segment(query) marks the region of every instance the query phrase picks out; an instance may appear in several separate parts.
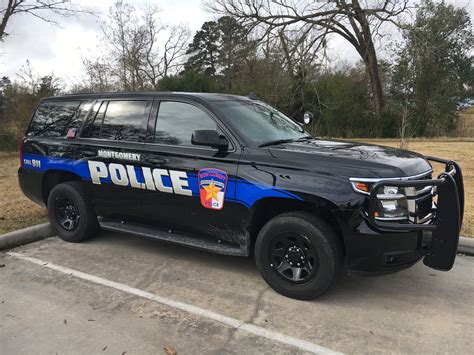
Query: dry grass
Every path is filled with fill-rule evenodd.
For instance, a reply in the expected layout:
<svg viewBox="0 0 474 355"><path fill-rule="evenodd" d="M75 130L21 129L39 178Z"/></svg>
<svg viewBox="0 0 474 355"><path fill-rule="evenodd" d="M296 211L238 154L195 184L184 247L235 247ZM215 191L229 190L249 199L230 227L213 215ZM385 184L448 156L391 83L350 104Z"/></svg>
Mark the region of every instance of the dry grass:
<svg viewBox="0 0 474 355"><path fill-rule="evenodd" d="M18 157L17 153L0 153L0 234L10 231L46 221L47 217L46 210L38 206L25 197L19 188L17 179ZM437 139L415 139L410 141L408 149L427 155L437 156L442 158L453 159L458 162L463 170L464 178L466 202L464 223L462 231L462 235L469 236L474 236L474 138L441 138ZM382 140L359 140L377 144L398 147L399 141L394 139L386 139Z"/></svg>
<svg viewBox="0 0 474 355"><path fill-rule="evenodd" d="M463 227L460 235L474 237L474 138L439 138L435 139L412 139L409 143L408 149L423 154L457 161L462 169L464 178L465 196L465 210ZM371 140L367 139L362 141L377 144L395 147L399 147L399 140L391 139ZM443 167L436 164L435 168L435 172L441 172Z"/></svg>
<svg viewBox="0 0 474 355"><path fill-rule="evenodd" d="M0 234L6 233L10 231L23 228L47 221L47 216L46 209L40 207L25 197L21 191L18 183L17 172L19 165L18 153L0 153Z"/></svg>

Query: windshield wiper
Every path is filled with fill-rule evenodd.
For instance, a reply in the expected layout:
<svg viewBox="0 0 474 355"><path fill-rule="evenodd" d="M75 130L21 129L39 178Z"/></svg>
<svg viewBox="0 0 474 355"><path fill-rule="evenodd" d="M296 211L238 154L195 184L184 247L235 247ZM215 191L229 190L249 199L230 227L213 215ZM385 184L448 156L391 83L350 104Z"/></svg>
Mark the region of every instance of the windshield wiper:
<svg viewBox="0 0 474 355"><path fill-rule="evenodd" d="M300 138L296 140L294 140L298 142L310 140L314 139L314 137L309 135L307 136L305 136Z"/></svg>
<svg viewBox="0 0 474 355"><path fill-rule="evenodd" d="M259 147L263 147L280 144L284 143L288 143L293 142L296 140L294 139L278 139L280 140L276 140L263 143L259 145Z"/></svg>
<svg viewBox="0 0 474 355"><path fill-rule="evenodd" d="M299 142L308 140L313 139L313 137L309 135L296 139L293 138L289 139L282 139L266 142L259 145L259 147L263 147L280 144L284 143Z"/></svg>

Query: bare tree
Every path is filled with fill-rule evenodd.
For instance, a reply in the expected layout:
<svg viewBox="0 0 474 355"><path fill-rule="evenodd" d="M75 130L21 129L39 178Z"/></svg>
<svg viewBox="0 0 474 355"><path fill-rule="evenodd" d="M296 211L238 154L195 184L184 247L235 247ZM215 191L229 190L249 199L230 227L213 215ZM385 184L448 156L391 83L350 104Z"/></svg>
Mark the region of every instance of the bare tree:
<svg viewBox="0 0 474 355"><path fill-rule="evenodd" d="M380 116L385 104L374 41L374 37L384 23L390 23L398 25L398 18L407 8L408 0L345 0L323 1L287 0L217 0L205 2L206 7L216 13L232 16L251 29L263 27L266 34L276 31L280 32L295 29L301 33L308 31L320 31L318 38L322 41L326 40L327 35L334 34L341 36L354 47L364 62L369 79L376 114Z"/></svg>
<svg viewBox="0 0 474 355"><path fill-rule="evenodd" d="M103 36L102 44L109 60L111 73L118 81L122 89L127 90L137 90L142 89L146 80L145 76L141 69L143 68L145 57L145 53L148 49L149 42L148 31L141 18L136 12L134 7L124 2L119 0L114 5L110 10L108 19L102 24ZM158 11L155 7L147 9L146 17L154 17Z"/></svg>
<svg viewBox="0 0 474 355"><path fill-rule="evenodd" d="M87 75L88 81L88 91L97 92L105 92L110 91L114 89L114 85L110 69L110 64L102 60L98 59L93 59L83 58L83 64Z"/></svg>
<svg viewBox="0 0 474 355"><path fill-rule="evenodd" d="M303 111L306 105L305 88L309 82L308 78L309 74L320 66L321 60L324 56L326 41L321 41L321 38L326 34L314 32L309 28L304 32L280 29L278 32L278 47L284 56L284 62L283 69L287 68L291 76L293 83L293 89L290 101L293 105L295 110L299 111ZM319 110L322 105L320 101L315 86L313 86ZM294 105L298 103L297 107Z"/></svg>
<svg viewBox="0 0 474 355"><path fill-rule="evenodd" d="M158 89L158 81L163 78L167 77L171 73L175 74L180 71L184 63L186 52L191 34L189 28L183 25L178 25L170 27L162 25L158 27L154 18L150 16L146 15L146 28L148 29L146 50L144 55L145 61L145 65L141 70L146 76L154 89ZM169 34L161 48L157 42L161 33L168 31Z"/></svg>
<svg viewBox="0 0 474 355"><path fill-rule="evenodd" d="M6 31L7 26L12 17L16 15L23 14L30 15L50 24L57 25L57 22L52 15L57 15L65 17L81 14L90 14L91 11L72 3L71 0L1 0L0 9L0 43L8 34Z"/></svg>
<svg viewBox="0 0 474 355"><path fill-rule="evenodd" d="M183 64L184 58L190 35L190 31L186 26L180 25L170 27L160 21L159 10L156 6L148 6L138 10L133 6L121 0L117 0L111 8L107 19L102 25L103 33L102 48L105 55L100 59L92 60L88 58L83 60L87 71L93 73L92 77L96 80L100 77L98 70L115 80L115 86L123 90L139 90L158 89L158 83L160 79L178 71ZM105 68L97 63L107 64ZM112 81L108 80L107 85Z"/></svg>
<svg viewBox="0 0 474 355"><path fill-rule="evenodd" d="M307 32L303 33L299 33L299 31L286 31L282 30L278 31L278 37L283 54L284 54L286 63L290 72L294 74L296 69L312 62L316 59L318 46L315 47L315 43L318 41L318 37L311 37L311 34Z"/></svg>
<svg viewBox="0 0 474 355"><path fill-rule="evenodd" d="M164 51L162 59L159 65L161 69L161 74L163 77L167 77L170 71L173 72L179 72L184 65L183 60L185 58L189 40L191 36L191 32L188 27L182 25L178 25L170 28L170 35L166 41L164 47Z"/></svg>

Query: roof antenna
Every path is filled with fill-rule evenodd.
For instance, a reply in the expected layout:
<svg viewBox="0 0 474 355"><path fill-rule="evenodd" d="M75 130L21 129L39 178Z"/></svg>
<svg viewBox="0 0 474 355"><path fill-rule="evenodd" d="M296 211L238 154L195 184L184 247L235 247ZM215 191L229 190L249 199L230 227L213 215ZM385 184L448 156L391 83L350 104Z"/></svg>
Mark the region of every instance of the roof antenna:
<svg viewBox="0 0 474 355"><path fill-rule="evenodd" d="M259 100L259 99L255 93L256 92L251 92L248 96L249 99L254 100Z"/></svg>

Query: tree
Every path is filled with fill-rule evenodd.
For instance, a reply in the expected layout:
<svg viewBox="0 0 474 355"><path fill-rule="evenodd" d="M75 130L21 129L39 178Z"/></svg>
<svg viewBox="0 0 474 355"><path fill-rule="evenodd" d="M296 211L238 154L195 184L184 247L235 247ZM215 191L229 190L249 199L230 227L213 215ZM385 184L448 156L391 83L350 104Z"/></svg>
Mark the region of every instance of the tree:
<svg viewBox="0 0 474 355"><path fill-rule="evenodd" d="M4 76L0 78L0 92L2 91L6 88L11 85L11 81L9 77Z"/></svg>
<svg viewBox="0 0 474 355"><path fill-rule="evenodd" d="M215 80L209 76L203 73L198 72L191 70L186 70L178 75L173 75L162 78L159 82L160 90L169 91L197 92L213 92L220 91Z"/></svg>
<svg viewBox="0 0 474 355"><path fill-rule="evenodd" d="M473 69L472 51L474 43L474 36L472 30L472 25L467 10L443 3L436 3L430 0L425 0L417 10L415 22L406 29L404 33L406 44L399 52L398 63L394 66L393 84L392 91L397 104L406 110L406 119L413 133L417 135L447 133L455 127L456 119L456 105L464 96L468 87L472 87Z"/></svg>
<svg viewBox="0 0 474 355"><path fill-rule="evenodd" d="M255 49L255 42L250 40L248 37L248 31L233 18L228 16L223 16L217 20L217 25L220 36L218 46L218 63L221 69L221 73L228 91L232 93L234 82L239 72L244 66L246 61L253 53Z"/></svg>
<svg viewBox="0 0 474 355"><path fill-rule="evenodd" d="M363 1L355 0L316 1L310 2L295 0L275 0L271 1L263 0L218 0L207 3L207 7L217 13L235 17L242 24L250 29L263 28L266 35L276 31L292 29L300 32L315 31L319 33L318 38L324 42L329 34L335 34L342 37L354 47L364 62L369 79L375 111L379 118L385 106L384 95L380 78L377 55L374 43L374 37L384 23L390 23L397 24L397 17L404 12L407 6L408 0Z"/></svg>
<svg viewBox="0 0 474 355"><path fill-rule="evenodd" d="M258 42L249 34L249 30L234 18L229 16L223 16L217 20L204 23L201 30L197 32L188 50L189 57L181 77L165 84L188 83L187 87L197 87L193 83L195 78L203 78L194 74L198 73L209 76L209 82L214 82L213 88L222 91L234 94L248 95L252 91L261 98L276 105L290 114L301 116L305 110L320 111L317 91L314 85L314 73L318 71L319 62L318 48L323 45L318 42L312 31L306 31L302 33L295 31L278 32L276 36L266 36L264 41ZM187 76L185 81L184 74L190 72L194 73Z"/></svg>
<svg viewBox="0 0 474 355"><path fill-rule="evenodd" d="M185 66L185 69L195 71L202 72L210 76L215 75L217 71L218 43L220 36L217 23L213 21L209 21L204 23L199 31L194 35L192 43L189 44L189 47L186 53L189 57Z"/></svg>
<svg viewBox="0 0 474 355"><path fill-rule="evenodd" d="M57 23L55 19L50 15L57 15L65 17L73 16L79 14L91 13L89 10L74 4L69 0L4 0L0 6L0 42L4 40L8 33L6 32L7 26L13 16L24 14L30 15L50 24L56 25Z"/></svg>
<svg viewBox="0 0 474 355"><path fill-rule="evenodd" d="M39 76L35 73L33 71L29 60L27 60L25 65L22 66L17 74L19 80L17 84L26 91L33 96L38 99L48 96L53 96L57 94L61 91L62 84L60 79L52 74L44 76Z"/></svg>
<svg viewBox="0 0 474 355"><path fill-rule="evenodd" d="M134 91L144 89L146 79L146 75L143 69L148 64L147 59L152 60L156 32L160 30L156 21L157 7L149 7L142 18L133 6L123 1L117 0L110 9L108 19L102 23L103 37L103 45L110 68L111 73L117 80L121 89Z"/></svg>
<svg viewBox="0 0 474 355"><path fill-rule="evenodd" d="M317 88L320 100L323 106L319 124L320 131L319 134L335 137L343 137L347 138L358 137L366 137L373 136L375 132L375 123L373 119L373 113L370 109L370 92L368 88L364 83L364 65L359 65L355 67L343 68L336 71L326 71L321 73L316 79L314 84Z"/></svg>
<svg viewBox="0 0 474 355"><path fill-rule="evenodd" d="M224 16L215 21L211 21L205 22L199 31L195 35L191 44L189 45L187 53L189 56L186 64L185 69L202 73L214 77L219 78L227 92L232 92L235 80L248 58L254 54L256 48L255 41L250 40L248 36L248 31L233 18L228 16Z"/></svg>
<svg viewBox="0 0 474 355"><path fill-rule="evenodd" d="M102 45L102 56L95 58L82 58L89 78L92 91L103 91L112 88L135 91L140 90L158 89L159 81L163 78L180 70L183 63L190 32L186 26L178 25L170 27L160 21L158 8L154 5L139 9L121 0L117 0L111 8L107 20L102 23L103 36ZM164 41L164 46L159 44Z"/></svg>
<svg viewBox="0 0 474 355"><path fill-rule="evenodd" d="M6 77L0 78L0 150L8 150L17 149L19 140L24 133L27 125L35 108L43 97L55 95L61 91L61 81L53 75L39 76L32 71L28 61L22 68L18 74L18 80L12 81Z"/></svg>
<svg viewBox="0 0 474 355"><path fill-rule="evenodd" d="M161 69L159 73L164 78L168 77L169 73L176 73L180 71L184 65L183 60L186 55L186 51L188 46L188 43L191 33L188 27L181 25L177 25L170 28L170 35L164 45L164 52L161 60L158 66Z"/></svg>
<svg viewBox="0 0 474 355"><path fill-rule="evenodd" d="M83 58L83 64L88 81L88 89L79 86L74 89L75 92L89 91L94 92L105 92L114 90L114 85L112 77L112 72L110 63L107 62L101 58L95 58L91 59L87 58Z"/></svg>

